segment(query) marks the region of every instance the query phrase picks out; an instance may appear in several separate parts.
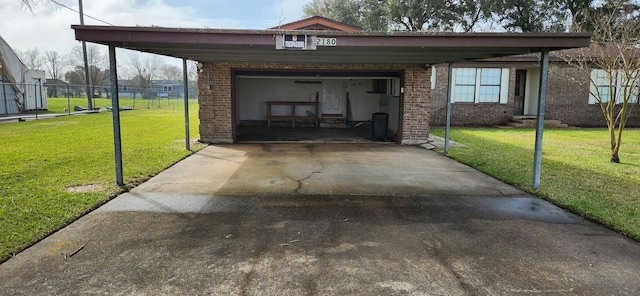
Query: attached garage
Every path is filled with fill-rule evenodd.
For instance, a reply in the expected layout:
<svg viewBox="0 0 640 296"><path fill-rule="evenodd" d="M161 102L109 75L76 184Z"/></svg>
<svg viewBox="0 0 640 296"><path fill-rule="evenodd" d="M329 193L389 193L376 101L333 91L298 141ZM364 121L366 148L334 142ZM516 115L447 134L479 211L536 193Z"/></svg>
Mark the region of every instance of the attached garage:
<svg viewBox="0 0 640 296"><path fill-rule="evenodd" d="M359 72L347 71L334 72L328 71L258 71L236 70L234 78L233 100L237 141L294 140L300 138L293 128L312 128L331 129L331 133L324 131L315 136L326 135L326 139L363 140L371 138L370 123L373 113L388 113L388 140L393 141L400 128L400 78L403 73L396 71L363 71ZM314 129L305 129L305 133L314 133ZM307 135L304 139L313 139L314 135Z"/></svg>

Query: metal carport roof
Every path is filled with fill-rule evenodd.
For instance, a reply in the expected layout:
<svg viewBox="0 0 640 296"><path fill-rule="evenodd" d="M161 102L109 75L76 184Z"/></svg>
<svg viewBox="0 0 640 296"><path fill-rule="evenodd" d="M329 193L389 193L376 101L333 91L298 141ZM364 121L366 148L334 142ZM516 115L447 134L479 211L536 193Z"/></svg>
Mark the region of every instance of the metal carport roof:
<svg viewBox="0 0 640 296"><path fill-rule="evenodd" d="M387 33L369 32L307 31L206 29L149 27L88 26L73 25L77 40L89 42L203 62L217 61L250 62L322 63L333 64L355 63L362 64L433 64L466 60L470 60L589 46L591 34L587 33L438 33L426 32L393 32ZM276 36L291 34L336 38L336 46L327 47L319 46L314 50L276 50Z"/></svg>

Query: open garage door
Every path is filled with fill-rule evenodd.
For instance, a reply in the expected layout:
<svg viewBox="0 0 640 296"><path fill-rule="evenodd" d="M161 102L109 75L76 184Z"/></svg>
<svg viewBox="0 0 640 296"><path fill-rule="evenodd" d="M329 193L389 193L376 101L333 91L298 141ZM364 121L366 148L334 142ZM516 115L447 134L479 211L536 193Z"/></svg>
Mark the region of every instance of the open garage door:
<svg viewBox="0 0 640 296"><path fill-rule="evenodd" d="M401 128L401 72L292 72L270 71L236 71L234 78L234 98L236 133L236 142L286 141L351 142L368 142L373 140L373 126L371 120L374 113L388 113L387 136L379 141L398 141L396 136Z"/></svg>

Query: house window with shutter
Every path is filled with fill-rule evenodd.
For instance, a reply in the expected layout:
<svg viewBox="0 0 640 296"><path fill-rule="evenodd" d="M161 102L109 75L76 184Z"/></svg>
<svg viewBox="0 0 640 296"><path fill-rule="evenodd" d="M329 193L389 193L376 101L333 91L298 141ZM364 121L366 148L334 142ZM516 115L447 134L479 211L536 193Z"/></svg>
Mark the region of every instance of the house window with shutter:
<svg viewBox="0 0 640 296"><path fill-rule="evenodd" d="M630 95L629 103L633 103L637 104L639 95L640 87L638 76L640 73L637 72L627 73L621 70L613 70L595 69L591 71L591 82L589 104L597 104L600 98L602 103L608 103L611 98L615 98L617 104L622 104L627 96ZM634 86L634 81L636 82Z"/></svg>

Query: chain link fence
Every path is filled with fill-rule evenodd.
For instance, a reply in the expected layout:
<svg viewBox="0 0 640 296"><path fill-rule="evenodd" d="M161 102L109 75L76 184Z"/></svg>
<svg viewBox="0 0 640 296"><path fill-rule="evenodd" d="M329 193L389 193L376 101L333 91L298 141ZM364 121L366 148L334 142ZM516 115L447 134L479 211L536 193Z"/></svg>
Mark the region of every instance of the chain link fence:
<svg viewBox="0 0 640 296"><path fill-rule="evenodd" d="M84 111L94 111L111 108L111 85L94 85L90 86L79 84L55 83L47 83L43 85L39 83L23 84L17 84L4 81L0 83L0 115L16 114L31 111L36 112L45 110L51 113L68 113ZM118 96L121 108L134 109L169 108L175 108L176 104L180 104L184 98L184 84L180 81L172 84L167 83L146 88L124 85L119 86ZM194 83L190 83L189 90L189 99L197 99L197 88ZM86 94L88 90L92 93L91 97Z"/></svg>

